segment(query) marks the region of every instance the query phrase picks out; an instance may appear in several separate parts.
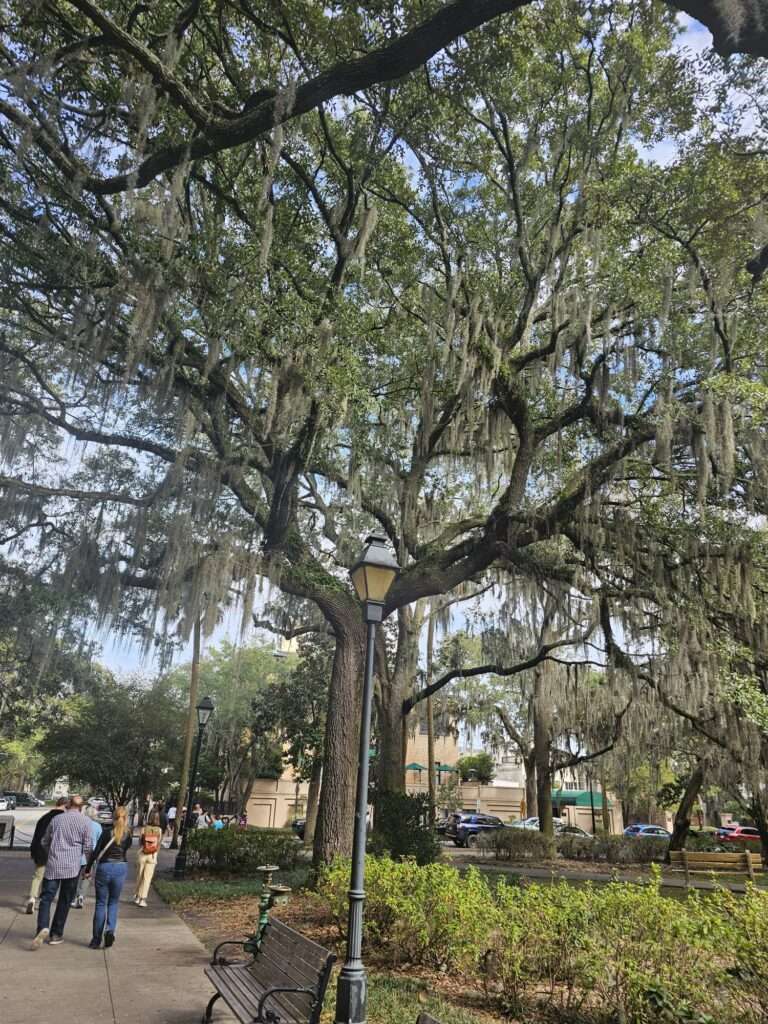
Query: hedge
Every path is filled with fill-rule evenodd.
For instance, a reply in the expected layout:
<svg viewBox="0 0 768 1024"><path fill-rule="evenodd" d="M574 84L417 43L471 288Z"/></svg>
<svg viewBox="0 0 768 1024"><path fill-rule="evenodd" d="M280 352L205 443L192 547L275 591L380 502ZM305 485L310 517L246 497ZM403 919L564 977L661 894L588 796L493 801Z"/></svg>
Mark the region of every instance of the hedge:
<svg viewBox="0 0 768 1024"><path fill-rule="evenodd" d="M553 840L537 830L517 828L504 828L481 835L477 846L484 852L493 853L496 859L517 862L551 860L555 855L555 844Z"/></svg>
<svg viewBox="0 0 768 1024"><path fill-rule="evenodd" d="M563 857L568 859L607 863L619 865L659 863L665 861L668 845L668 838L646 838L618 835L598 835L591 839L569 834L556 837L557 852Z"/></svg>
<svg viewBox="0 0 768 1024"><path fill-rule="evenodd" d="M290 830L264 829L250 827L245 829L226 828L222 830L196 829L190 832L187 844L188 865L192 867L213 872L253 875L258 866L271 863L285 869L293 868L296 864L300 843Z"/></svg>
<svg viewBox="0 0 768 1024"><path fill-rule="evenodd" d="M455 980L482 991L486 1007L518 1019L554 1019L576 1024L741 1024L768 1020L768 895L748 885L746 897L723 891L690 894L683 902L661 895L660 870L654 867L651 884L613 883L577 888L565 884L512 886L502 879L493 890L474 867L462 878L454 867L369 858L366 868L365 942L388 965L421 965L451 972ZM343 932L345 928L349 863L341 860L320 874L318 897Z"/></svg>

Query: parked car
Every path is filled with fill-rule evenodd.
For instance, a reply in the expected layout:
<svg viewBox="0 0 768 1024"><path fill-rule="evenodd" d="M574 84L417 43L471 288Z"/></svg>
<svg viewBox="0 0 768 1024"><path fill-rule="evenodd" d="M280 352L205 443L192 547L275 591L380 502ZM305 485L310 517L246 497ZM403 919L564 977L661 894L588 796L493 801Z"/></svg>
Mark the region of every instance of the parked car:
<svg viewBox="0 0 768 1024"><path fill-rule="evenodd" d="M0 794L0 812L4 812L10 810L9 802L5 794Z"/></svg>
<svg viewBox="0 0 768 1024"><path fill-rule="evenodd" d="M505 827L504 823L497 817L485 814L460 812L450 816L445 832L446 837L452 839L455 845L461 847L472 847L476 845L480 836L488 832L497 830Z"/></svg>
<svg viewBox="0 0 768 1024"><path fill-rule="evenodd" d="M445 834L448 824L450 820L450 816L446 816L446 817L435 823L435 830L438 834L443 835Z"/></svg>
<svg viewBox="0 0 768 1024"><path fill-rule="evenodd" d="M6 805L5 809L12 812L16 807L16 798L14 793L0 791L0 799L5 800Z"/></svg>
<svg viewBox="0 0 768 1024"><path fill-rule="evenodd" d="M302 818L303 819L296 819L291 823L291 827L294 833L303 841L305 833L306 819Z"/></svg>
<svg viewBox="0 0 768 1024"><path fill-rule="evenodd" d="M756 828L749 826L738 826L723 829L718 832L718 841L726 843L737 842L741 842L760 843L760 833Z"/></svg>
<svg viewBox="0 0 768 1024"><path fill-rule="evenodd" d="M33 794L26 792L15 792L7 795L13 796L17 807L37 807L44 806L45 802Z"/></svg>
<svg viewBox="0 0 768 1024"><path fill-rule="evenodd" d="M625 828L624 835L629 836L653 838L671 838L671 833L665 828L656 825L636 823Z"/></svg>
<svg viewBox="0 0 768 1024"><path fill-rule="evenodd" d="M519 819L511 823L510 827L517 828L538 830L539 826L539 818L535 816L531 817L528 817L524 819Z"/></svg>
<svg viewBox="0 0 768 1024"><path fill-rule="evenodd" d="M580 827L575 825L561 824L559 823L555 825L555 835L573 835L585 839L594 839L593 835Z"/></svg>

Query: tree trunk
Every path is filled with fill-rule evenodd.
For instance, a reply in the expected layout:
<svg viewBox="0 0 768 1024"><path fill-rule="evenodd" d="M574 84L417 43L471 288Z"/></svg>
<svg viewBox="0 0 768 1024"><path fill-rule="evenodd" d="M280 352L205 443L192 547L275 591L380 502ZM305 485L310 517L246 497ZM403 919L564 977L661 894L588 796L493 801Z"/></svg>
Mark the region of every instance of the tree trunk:
<svg viewBox="0 0 768 1024"><path fill-rule="evenodd" d="M183 808L187 799L187 794L193 742L197 728L197 714L196 709L198 689L200 655L201 645L201 625L199 617L195 622L193 628L193 650L190 683L189 701L184 743L182 767L177 805L177 813L174 819L171 848L175 849L178 844L179 830L182 824Z"/></svg>
<svg viewBox="0 0 768 1024"><path fill-rule="evenodd" d="M345 622L338 621L334 628L336 643L330 686L324 749L324 768L316 830L314 840L314 860L316 864L328 863L338 856L351 853L357 771L365 630L361 616L355 621L353 611Z"/></svg>
<svg viewBox="0 0 768 1024"><path fill-rule="evenodd" d="M540 671L535 672L533 709L534 727L534 752L536 772L537 806L540 832L550 837L554 835L552 807L552 779L551 756L552 713L543 696L543 677Z"/></svg>
<svg viewBox="0 0 768 1024"><path fill-rule="evenodd" d="M704 765L700 760L689 778L675 816L672 835L668 849L667 864L670 860L669 853L673 851L679 851L684 849L691 823L691 815L704 779Z"/></svg>
<svg viewBox="0 0 768 1024"><path fill-rule="evenodd" d="M426 703L428 748L427 767L429 806L429 820L431 827L435 824L437 796L436 792L434 714L432 697L428 696ZM435 620L436 614L434 608L428 622L426 678L426 683L429 687L433 681L433 667Z"/></svg>
<svg viewBox="0 0 768 1024"><path fill-rule="evenodd" d="M403 704L407 690L407 684L401 673L395 672L389 681L382 681L381 690L381 698L377 703L378 776L377 774L378 792L405 792L405 764L403 748Z"/></svg>
<svg viewBox="0 0 768 1024"><path fill-rule="evenodd" d="M314 842L317 821L323 769L323 764L319 758L314 758L308 789L304 842L309 845Z"/></svg>
<svg viewBox="0 0 768 1024"><path fill-rule="evenodd" d="M768 868L768 811L759 797L752 800L751 805L751 811L756 827L760 834L762 859L764 868Z"/></svg>
<svg viewBox="0 0 768 1024"><path fill-rule="evenodd" d="M611 817L608 802L606 787L605 771L601 770L600 777L600 785L602 801L602 825L604 833L607 835L611 833Z"/></svg>
<svg viewBox="0 0 768 1024"><path fill-rule="evenodd" d="M533 817L538 815L537 782L535 749L532 749L528 755L523 758L523 762L525 774L525 795L526 807L525 814L521 817Z"/></svg>

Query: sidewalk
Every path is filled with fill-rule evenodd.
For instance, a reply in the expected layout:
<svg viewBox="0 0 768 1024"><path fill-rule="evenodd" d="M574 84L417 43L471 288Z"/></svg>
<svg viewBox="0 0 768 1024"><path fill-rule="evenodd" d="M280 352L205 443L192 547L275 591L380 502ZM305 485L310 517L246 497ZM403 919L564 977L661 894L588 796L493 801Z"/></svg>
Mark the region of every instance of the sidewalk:
<svg viewBox="0 0 768 1024"><path fill-rule="evenodd" d="M209 958L203 946L184 923L152 891L146 910L133 906L133 853L129 855L129 876L122 895L116 942L110 950L88 950L94 899L90 896L83 911L70 910L63 944L30 952L29 943L34 934L36 917L23 913L33 866L27 851L0 851L0 957L3 979L0 997L0 1021L9 1024L197 1024L213 991L202 971ZM214 1013L214 1024L228 1024L233 1020L220 1000Z"/></svg>

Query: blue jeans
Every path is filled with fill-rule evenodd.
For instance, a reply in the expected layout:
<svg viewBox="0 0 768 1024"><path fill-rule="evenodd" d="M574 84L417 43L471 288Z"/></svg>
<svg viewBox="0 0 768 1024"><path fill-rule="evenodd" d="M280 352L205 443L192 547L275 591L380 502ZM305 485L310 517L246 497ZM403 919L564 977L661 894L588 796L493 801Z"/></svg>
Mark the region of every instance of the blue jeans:
<svg viewBox="0 0 768 1024"><path fill-rule="evenodd" d="M100 864L97 870L95 881L96 900L93 921L93 941L100 942L106 921L106 930L113 933L116 931L120 895L127 875L127 863L114 861Z"/></svg>
<svg viewBox="0 0 768 1024"><path fill-rule="evenodd" d="M59 896L51 930L51 936L62 936L69 911L70 904L76 892L79 875L73 878L63 879L55 879L43 878L37 921L37 931L49 927L51 905L58 891Z"/></svg>

